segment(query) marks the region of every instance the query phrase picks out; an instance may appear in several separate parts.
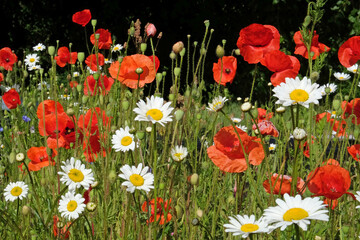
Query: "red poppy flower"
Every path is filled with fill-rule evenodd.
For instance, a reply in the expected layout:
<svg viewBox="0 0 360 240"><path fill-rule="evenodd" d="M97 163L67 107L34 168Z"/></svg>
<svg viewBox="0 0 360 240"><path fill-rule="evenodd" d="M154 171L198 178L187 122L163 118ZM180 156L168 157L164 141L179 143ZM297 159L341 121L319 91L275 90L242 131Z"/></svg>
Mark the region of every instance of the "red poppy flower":
<svg viewBox="0 0 360 240"><path fill-rule="evenodd" d="M107 30L99 28L95 33L100 35L98 40L95 39L95 36L93 33L90 37L90 40L93 45L95 45L95 40L96 40L99 49L110 49L110 47L112 44L111 33Z"/></svg>
<svg viewBox="0 0 360 240"><path fill-rule="evenodd" d="M258 122L256 123L258 123L265 120L269 120L273 117L273 113L271 112L267 113L267 110L266 109L258 108L257 107L258 113L258 117L256 121Z"/></svg>
<svg viewBox="0 0 360 240"><path fill-rule="evenodd" d="M357 63L360 59L360 36L355 36L350 38L345 42L341 45L338 51L338 57L340 62L344 67L348 68L352 66Z"/></svg>
<svg viewBox="0 0 360 240"><path fill-rule="evenodd" d="M1 86L1 82L4 80L4 76L1 72L0 75L0 84Z"/></svg>
<svg viewBox="0 0 360 240"><path fill-rule="evenodd" d="M7 47L3 47L5 48L0 49L0 66L4 67L5 70L9 70L12 71L13 66L16 61L17 63L17 56L13 53L11 49Z"/></svg>
<svg viewBox="0 0 360 240"><path fill-rule="evenodd" d="M275 72L271 77L270 79L273 86L276 86L281 84L279 83L285 82L285 78L295 78L297 75L300 69L300 63L298 59L296 57L287 55L279 50L273 50L275 51L268 52L262 60L260 61L262 65L266 66L270 71Z"/></svg>
<svg viewBox="0 0 360 240"><path fill-rule="evenodd" d="M53 216L53 233L56 238L59 234L59 237L62 239L68 239L70 235L70 233L67 229L71 224L71 222L66 223L65 226L60 229L58 227L59 218L57 216Z"/></svg>
<svg viewBox="0 0 360 240"><path fill-rule="evenodd" d="M349 102L345 101L343 101L342 106L343 114L343 118L346 119L351 116L355 115L355 117L352 117L352 123L359 125L360 123L360 98L355 98Z"/></svg>
<svg viewBox="0 0 360 240"><path fill-rule="evenodd" d="M262 121L256 124L253 124L253 130L256 130L257 128L258 127L262 135L270 135L276 137L280 136L278 131L272 122L267 120L263 120L265 121Z"/></svg>
<svg viewBox="0 0 360 240"><path fill-rule="evenodd" d="M324 204L328 205L325 207L329 207L330 203L331 205L331 209L334 210L338 204L338 200L333 200L326 198L325 197Z"/></svg>
<svg viewBox="0 0 360 240"><path fill-rule="evenodd" d="M84 10L77 12L74 15L73 13L72 20L73 22L83 26L84 27L88 24L91 19L91 13L89 9L84 9Z"/></svg>
<svg viewBox="0 0 360 240"><path fill-rule="evenodd" d="M37 171L44 167L48 166L49 164L54 165L55 165L55 163L53 159L57 154L57 152L56 151L52 151L52 155L50 158L48 154L47 155L46 147L32 147L27 151L27 155L28 157L31 161L28 165L29 170L32 171Z"/></svg>
<svg viewBox="0 0 360 240"><path fill-rule="evenodd" d="M325 117L327 122L330 122L330 125L334 127L333 128L332 130L337 133L337 137L343 136L346 135L346 121L342 120L343 119L337 120L337 116L333 116L337 113L335 112L331 113L329 112L325 112L316 115L316 122L318 122Z"/></svg>
<svg viewBox="0 0 360 240"><path fill-rule="evenodd" d="M155 58L155 71L157 72L160 65L160 62L158 57L156 55ZM148 56L151 61L153 62L153 60L154 60L152 55L150 56Z"/></svg>
<svg viewBox="0 0 360 240"><path fill-rule="evenodd" d="M71 88L77 87L78 83L77 81L70 81L69 84Z"/></svg>
<svg viewBox="0 0 360 240"><path fill-rule="evenodd" d="M225 172L242 172L246 170L247 166L245 158L245 154L246 154L248 158L251 165L259 165L263 160L265 156L264 151L259 138L254 137L250 137L247 133L236 127L236 129L239 134L245 150L245 153L242 151L242 147L233 127L231 126L221 128L219 131L214 137L214 145L207 149L208 156L219 169Z"/></svg>
<svg viewBox="0 0 360 240"><path fill-rule="evenodd" d="M239 34L240 35L237 41L237 46L240 51L240 53L249 64L254 64L259 62L264 56L267 53L274 50L279 50L280 46L280 35L278 31L274 26L268 25L263 25L254 23L242 29Z"/></svg>
<svg viewBox="0 0 360 240"><path fill-rule="evenodd" d="M108 77L105 75L100 75L99 79L97 80L92 76L94 75L89 75L85 81L84 84L84 94L87 95L96 95L99 90L101 94L104 95L108 94L111 89L112 85L113 85L114 81L113 79Z"/></svg>
<svg viewBox="0 0 360 240"><path fill-rule="evenodd" d="M153 62L147 56L140 54L134 54L136 55L125 56L120 66L118 61L113 62L110 67L109 71L113 79L117 79L123 84L124 84L130 88L135 89L139 86L143 88L146 83L151 83L155 79L156 73ZM140 67L144 72L139 75L134 71ZM120 71L119 68L120 67Z"/></svg>
<svg viewBox="0 0 360 240"><path fill-rule="evenodd" d="M6 106L10 109L15 109L20 103L21 105L20 97L18 93L15 89L11 89L5 93L4 94L2 97L3 100Z"/></svg>
<svg viewBox="0 0 360 240"><path fill-rule="evenodd" d="M87 132L92 133L90 134L98 133L99 127L98 129L98 124L100 124L104 127L109 127L111 118L107 116L105 112L98 107L94 108L96 109L89 109L86 113L85 115L80 115L78 123L78 127L80 128L82 132L86 133Z"/></svg>
<svg viewBox="0 0 360 240"><path fill-rule="evenodd" d="M237 65L237 60L235 57L231 56L226 56L222 57L222 68L221 65L221 59L218 60L218 62L213 64L213 76L215 81L220 84L225 86L227 82L228 83L232 83L236 73Z"/></svg>
<svg viewBox="0 0 360 240"><path fill-rule="evenodd" d="M75 64L75 63L77 59L77 52L72 52L70 53L69 49L66 47L61 47L58 49L57 56L56 55L55 58L56 62L59 67L64 67L67 63L71 64Z"/></svg>
<svg viewBox="0 0 360 240"><path fill-rule="evenodd" d="M104 65L105 58L104 58L103 54L99 53L98 54L96 58L96 54L92 54L87 57L85 61L85 62L89 68L93 71L97 71L97 65L102 66Z"/></svg>
<svg viewBox="0 0 360 240"><path fill-rule="evenodd" d="M269 178L263 182L263 186L265 190L267 193L271 193L271 188L273 194L279 194L283 195L286 193L290 194L291 188L292 179L290 176L286 175L280 175L276 173L274 173L271 177L271 187L270 184ZM302 194L305 190L304 187L305 183L299 176L298 178L296 188L298 193Z"/></svg>
<svg viewBox="0 0 360 240"><path fill-rule="evenodd" d="M159 221L159 224L162 225L168 222L172 219L172 215L169 213L171 208L170 206L171 200L165 201L160 197L158 197L157 200L156 215L156 219L155 216L155 199L153 199L148 202L145 201L142 206L142 211L147 212L149 212L148 211L150 207L150 212L151 214L150 219L147 220L147 223L157 221L155 222ZM166 218L165 216L166 213Z"/></svg>
<svg viewBox="0 0 360 240"><path fill-rule="evenodd" d="M319 35L314 31L313 39L312 39L310 51L314 53L314 55L312 58L313 60L317 58L320 54L324 52L327 52L331 49L318 41ZM293 38L296 45L294 54L302 55L304 58L308 59L308 53L307 48L304 43L303 40L303 38L300 31L297 31L294 35L294 37Z"/></svg>
<svg viewBox="0 0 360 240"><path fill-rule="evenodd" d="M360 161L360 144L356 144L354 145L353 145L349 147L347 147L347 149L349 153L356 161Z"/></svg>
<svg viewBox="0 0 360 240"><path fill-rule="evenodd" d="M91 184L88 190L84 192L83 197L85 199L84 204L88 204L86 203L90 202L90 193L92 189Z"/></svg>
<svg viewBox="0 0 360 240"><path fill-rule="evenodd" d="M352 194L347 192L350 187L351 181L350 175L348 171L338 165L330 164L325 165L317 168L308 175L308 187L309 191L315 194L315 196L323 196L332 200L338 199L340 197L344 194L348 194L354 197Z"/></svg>

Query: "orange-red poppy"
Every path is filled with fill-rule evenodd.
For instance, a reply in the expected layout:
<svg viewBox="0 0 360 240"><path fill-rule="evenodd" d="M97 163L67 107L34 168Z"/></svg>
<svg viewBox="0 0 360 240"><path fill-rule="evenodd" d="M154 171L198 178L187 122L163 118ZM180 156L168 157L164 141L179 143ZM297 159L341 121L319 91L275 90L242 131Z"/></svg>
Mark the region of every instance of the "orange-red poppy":
<svg viewBox="0 0 360 240"><path fill-rule="evenodd" d="M4 94L2 97L2 99L7 107L10 109L15 109L20 103L21 105L20 97L18 93L15 89L11 89L5 93Z"/></svg>
<svg viewBox="0 0 360 240"><path fill-rule="evenodd" d="M310 51L314 53L313 57L312 58L313 60L317 58L320 54L324 52L327 52L331 49L324 44L318 42L319 35L314 31L312 40L311 45ZM300 31L297 31L294 35L294 37L293 38L296 45L295 47L295 51L294 53L302 56L307 59L308 59L308 53L307 48L304 43L303 40L303 38Z"/></svg>
<svg viewBox="0 0 360 240"><path fill-rule="evenodd" d="M244 28L240 31L238 40L237 41L237 47L240 49L240 53L249 64L254 64L259 62L265 55L267 53L274 50L279 50L280 46L280 35L278 31L274 26L268 25L263 25L254 23Z"/></svg>
<svg viewBox="0 0 360 240"><path fill-rule="evenodd" d="M359 125L360 123L360 98L355 98L349 102L345 101L343 101L342 105L343 115L342 115L344 119L347 119L348 117L355 116L353 117L352 118L352 123Z"/></svg>
<svg viewBox="0 0 360 240"><path fill-rule="evenodd" d="M276 173L274 173L271 177L271 186L269 179L268 179L263 182L263 186L265 190L267 193L271 193L271 189L273 194L279 194L283 195L286 193L290 194L291 189L292 179L290 176L286 175L280 175ZM298 178L296 188L298 193L302 194L305 190L304 188L305 182L299 176Z"/></svg>
<svg viewBox="0 0 360 240"><path fill-rule="evenodd" d="M148 211L150 207L150 212L151 214L150 219L147 220L147 223L152 222L158 222L159 220L159 224L162 225L168 222L172 219L172 215L170 214L171 206L170 208L171 199L167 201L165 201L160 197L158 197L157 200L156 215L156 219L155 216L155 199L150 200L149 202L145 201L142 205L142 211L147 212L149 212ZM166 218L165 216L166 213Z"/></svg>
<svg viewBox="0 0 360 240"><path fill-rule="evenodd" d="M59 67L64 67L67 63L71 64L75 64L75 63L77 59L77 52L72 52L70 53L69 49L66 47L61 47L58 49L57 56L56 55L55 58L56 62Z"/></svg>
<svg viewBox="0 0 360 240"><path fill-rule="evenodd" d="M235 57L231 56L225 56L221 58L223 60L219 59L217 63L213 63L213 76L215 81L220 84L225 86L227 82L228 83L232 83L236 73L237 65L237 60ZM222 65L221 63L222 60Z"/></svg>
<svg viewBox="0 0 360 240"><path fill-rule="evenodd" d="M157 72L160 65L160 62L158 57L156 55L155 58L155 71ZM155 56L152 55L148 56L151 61L154 62L154 57Z"/></svg>
<svg viewBox="0 0 360 240"><path fill-rule="evenodd" d="M61 239L68 239L70 235L70 232L66 230L69 226L70 228L71 222L66 223L65 226L59 229L58 226L59 218L57 216L53 216L53 233L55 237L59 237Z"/></svg>
<svg viewBox="0 0 360 240"><path fill-rule="evenodd" d="M105 59L103 55L104 54L99 53L96 55L97 54L92 54L87 57L85 61L85 62L89 68L93 71L97 71L97 65L102 66L104 65Z"/></svg>
<svg viewBox="0 0 360 240"><path fill-rule="evenodd" d="M271 112L267 113L267 110L266 109L258 108L257 107L258 112L258 116L256 120L257 124L258 123L265 120L269 120L273 117L273 113Z"/></svg>
<svg viewBox="0 0 360 240"><path fill-rule="evenodd" d="M93 45L95 45L95 41L98 45L98 48L101 49L110 49L110 47L112 44L111 34L108 30L100 28L94 33L100 35L98 40L95 39L95 35L93 33L90 37L90 40Z"/></svg>
<svg viewBox="0 0 360 240"><path fill-rule="evenodd" d="M0 75L0 84L1 86L1 82L4 81L4 76L1 72Z"/></svg>
<svg viewBox="0 0 360 240"><path fill-rule="evenodd" d="M333 114L329 112L325 112L316 115L316 122L318 122L322 119L326 117L326 121L330 123L331 126L333 126L332 130L337 133L336 137L337 136L338 137L346 135L346 121L339 119L338 121L336 117L333 117Z"/></svg>
<svg viewBox="0 0 360 240"><path fill-rule="evenodd" d="M258 126L260 133L260 134L265 135L270 135L276 137L280 136L279 135L279 133L275 126L271 121L267 120L264 120L260 122L256 124L252 124L254 125L252 126L253 130L256 130Z"/></svg>
<svg viewBox="0 0 360 240"><path fill-rule="evenodd" d="M334 162L333 160L325 165L317 168L309 174L307 179L309 184L307 184L309 191L315 194L315 196L323 196L327 198L332 200L336 200L344 194L349 194L354 198L353 194L347 192L351 184L351 180L349 172L345 169L335 164L328 164Z"/></svg>
<svg viewBox="0 0 360 240"><path fill-rule="evenodd" d="M243 151L240 142L234 129L232 126L230 126L221 128L219 131L214 137L214 145L208 148L207 151L208 156L219 169L225 172L242 172L246 170L247 166L246 162L245 155L246 154L251 165L258 165L264 160L265 154L259 138L255 137L250 137L247 133L236 127L236 129L240 137L245 150L245 154Z"/></svg>
<svg viewBox="0 0 360 240"><path fill-rule="evenodd" d="M148 58L150 57L140 54L134 54L136 55L125 56L122 62L121 67L118 61L113 62L110 67L109 71L113 79L117 79L123 84L130 88L136 89L138 86L142 88L147 83L151 83L155 78L156 73L153 62ZM135 72L137 68L141 68L143 72L139 75Z"/></svg>
<svg viewBox="0 0 360 240"><path fill-rule="evenodd" d="M267 67L270 71L274 72L275 73L271 76L270 80L273 86L277 86L281 83L285 82L285 78L295 78L297 75L300 69L300 63L298 59L296 57L287 55L281 51L279 50L273 50L275 51L268 52L260 62L263 65Z"/></svg>
<svg viewBox="0 0 360 240"><path fill-rule="evenodd" d="M27 155L31 162L29 162L28 167L30 171L37 171L44 167L49 166L49 164L54 165L55 165L55 163L53 159L57 154L56 150L52 151L52 155L50 158L48 154L47 155L46 147L32 147L27 151Z"/></svg>
<svg viewBox="0 0 360 240"><path fill-rule="evenodd" d="M360 161L360 144L356 144L354 145L353 145L349 147L347 147L347 149L349 153L354 159L354 160L359 161Z"/></svg>
<svg viewBox="0 0 360 240"><path fill-rule="evenodd" d="M331 205L331 209L334 210L338 204L338 200L337 199L333 200L326 198L325 197L324 204L326 204L326 207L330 208L329 207L330 203Z"/></svg>
<svg viewBox="0 0 360 240"><path fill-rule="evenodd" d="M72 19L73 22L78 24L84 27L88 24L91 19L91 13L89 9L84 9L84 10L77 12L73 14Z"/></svg>
<svg viewBox="0 0 360 240"><path fill-rule="evenodd" d="M14 63L17 62L17 56L13 53L11 49L7 47L3 47L5 48L0 49L0 66L2 66L5 70L9 70L12 71Z"/></svg>
<svg viewBox="0 0 360 240"><path fill-rule="evenodd" d="M345 42L341 45L338 51L338 57L340 62L344 67L348 68L352 66L357 63L360 59L360 36L355 36L350 38Z"/></svg>
<svg viewBox="0 0 360 240"><path fill-rule="evenodd" d="M113 85L114 81L112 78L108 77L105 75L100 75L97 81L94 77L93 75L89 75L86 79L84 83L84 94L87 95L95 95L99 92L103 95L104 95L108 94L111 89L112 85Z"/></svg>
<svg viewBox="0 0 360 240"><path fill-rule="evenodd" d="M71 88L77 87L78 83L77 81L70 81L69 84Z"/></svg>

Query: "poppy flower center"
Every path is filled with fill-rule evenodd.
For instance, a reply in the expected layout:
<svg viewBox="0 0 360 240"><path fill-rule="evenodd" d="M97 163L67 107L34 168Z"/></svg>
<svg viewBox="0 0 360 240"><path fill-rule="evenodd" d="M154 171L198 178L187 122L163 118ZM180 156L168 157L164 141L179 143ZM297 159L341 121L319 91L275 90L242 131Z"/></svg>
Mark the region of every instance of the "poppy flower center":
<svg viewBox="0 0 360 240"><path fill-rule="evenodd" d="M163 118L163 114L160 110L156 109L151 109L147 111L146 115L147 117L149 116L153 119L157 121L161 120Z"/></svg>
<svg viewBox="0 0 360 240"><path fill-rule="evenodd" d="M8 58L5 59L6 62L10 62L10 59Z"/></svg>
<svg viewBox="0 0 360 240"><path fill-rule="evenodd" d="M130 145L132 142L132 138L130 136L126 136L122 138L121 141L121 145L126 146Z"/></svg>
<svg viewBox="0 0 360 240"><path fill-rule="evenodd" d="M309 216L308 212L301 208L292 208L288 210L287 210L283 216L283 220L285 221L292 222L294 220L300 220L305 218Z"/></svg>
<svg viewBox="0 0 360 240"><path fill-rule="evenodd" d="M304 102L308 100L309 98L309 94L304 90L300 89L297 89L293 90L290 94L290 99L296 102Z"/></svg>
<svg viewBox="0 0 360 240"><path fill-rule="evenodd" d="M71 169L68 174L69 178L74 182L79 182L83 181L84 177L83 173L80 170L76 169Z"/></svg>
<svg viewBox="0 0 360 240"><path fill-rule="evenodd" d="M144 178L138 174L132 174L129 179L131 183L135 186L142 186L144 183Z"/></svg>
<svg viewBox="0 0 360 240"><path fill-rule="evenodd" d="M72 211L76 210L77 206L77 202L74 200L70 200L67 205L67 210L70 212L74 212Z"/></svg>
<svg viewBox="0 0 360 240"><path fill-rule="evenodd" d="M11 191L11 193L12 195L17 197L18 196L23 192L21 191L23 191L21 187L15 186L17 187L14 187Z"/></svg>
<svg viewBox="0 0 360 240"><path fill-rule="evenodd" d="M259 229L259 226L255 224L252 224L248 223L250 224L245 224L241 226L241 231L246 232L253 232Z"/></svg>
<svg viewBox="0 0 360 240"><path fill-rule="evenodd" d="M225 72L229 74L231 71L228 67L227 69L226 67Z"/></svg>

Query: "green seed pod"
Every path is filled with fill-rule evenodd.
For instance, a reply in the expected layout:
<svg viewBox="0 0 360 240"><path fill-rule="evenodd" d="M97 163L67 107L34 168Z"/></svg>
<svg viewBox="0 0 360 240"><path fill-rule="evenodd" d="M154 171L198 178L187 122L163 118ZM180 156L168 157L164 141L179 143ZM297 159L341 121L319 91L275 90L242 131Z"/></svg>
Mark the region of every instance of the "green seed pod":
<svg viewBox="0 0 360 240"><path fill-rule="evenodd" d="M177 121L179 121L183 118L184 114L184 111L183 111L179 109L179 111L178 109L175 113L175 117Z"/></svg>
<svg viewBox="0 0 360 240"><path fill-rule="evenodd" d="M241 53L240 54L240 49L236 49L235 51L235 55L239 56Z"/></svg>
<svg viewBox="0 0 360 240"><path fill-rule="evenodd" d="M48 48L48 52L50 56L54 56L55 54L55 47L53 46L49 46Z"/></svg>
<svg viewBox="0 0 360 240"><path fill-rule="evenodd" d="M175 95L171 93L170 95L169 93L169 100L172 101L174 100L175 96Z"/></svg>
<svg viewBox="0 0 360 240"><path fill-rule="evenodd" d="M160 183L159 185L159 189L162 190L165 188L165 184L164 183Z"/></svg>
<svg viewBox="0 0 360 240"><path fill-rule="evenodd" d="M130 105L129 101L126 100L122 102L122 106L123 110L127 111L128 110Z"/></svg>
<svg viewBox="0 0 360 240"><path fill-rule="evenodd" d="M129 31L129 35L132 36L134 36L135 30L135 28L134 27L130 27Z"/></svg>
<svg viewBox="0 0 360 240"><path fill-rule="evenodd" d="M184 95L187 97L191 96L190 95L190 90L188 89L186 90Z"/></svg>
<svg viewBox="0 0 360 240"><path fill-rule="evenodd" d="M208 28L210 24L210 21L209 20L205 20L204 23L206 28Z"/></svg>
<svg viewBox="0 0 360 240"><path fill-rule="evenodd" d="M218 58L222 58L225 54L225 51L223 47L219 45L218 45L216 49L216 55Z"/></svg>
<svg viewBox="0 0 360 240"><path fill-rule="evenodd" d="M170 58L170 59L174 60L176 58L176 54L172 51L169 56Z"/></svg>
<svg viewBox="0 0 360 240"><path fill-rule="evenodd" d="M136 135L139 140L140 140L144 139L145 133L144 131L137 131Z"/></svg>
<svg viewBox="0 0 360 240"><path fill-rule="evenodd" d="M91 21L91 25L95 28L97 24L97 19L92 19Z"/></svg>
<svg viewBox="0 0 360 240"><path fill-rule="evenodd" d="M192 185L198 185L199 183L199 175L196 173L195 173L191 175L190 182Z"/></svg>
<svg viewBox="0 0 360 240"><path fill-rule="evenodd" d="M25 69L23 72L24 76L24 78L27 78L29 74L28 73Z"/></svg>
<svg viewBox="0 0 360 240"><path fill-rule="evenodd" d="M180 56L183 57L185 55L186 51L186 49L184 47L180 52Z"/></svg>
<svg viewBox="0 0 360 240"><path fill-rule="evenodd" d="M82 103L85 104L88 102L89 97L85 95L82 97Z"/></svg>
<svg viewBox="0 0 360 240"><path fill-rule="evenodd" d="M205 55L206 54L206 50L203 46L200 50L200 55Z"/></svg>
<svg viewBox="0 0 360 240"><path fill-rule="evenodd" d="M345 101L349 101L349 96L347 95L345 95L344 98Z"/></svg>
<svg viewBox="0 0 360 240"><path fill-rule="evenodd" d="M140 47L141 51L141 52L145 52L147 48L147 44L145 43L141 43Z"/></svg>
<svg viewBox="0 0 360 240"><path fill-rule="evenodd" d="M100 75L99 73L94 73L93 76L94 79L97 80L99 79Z"/></svg>
<svg viewBox="0 0 360 240"><path fill-rule="evenodd" d="M47 184L47 180L45 178L41 178L40 183L43 187L44 186Z"/></svg>
<svg viewBox="0 0 360 240"><path fill-rule="evenodd" d="M163 75L161 73L157 73L156 76L156 80L159 84L161 82Z"/></svg>
<svg viewBox="0 0 360 240"><path fill-rule="evenodd" d="M12 151L9 156L9 162L10 164L14 163L14 162L16 159L16 153L13 151Z"/></svg>
<svg viewBox="0 0 360 240"><path fill-rule="evenodd" d="M341 100L337 99L334 99L332 102L333 109L334 108L337 112L340 108L341 110Z"/></svg>
<svg viewBox="0 0 360 240"><path fill-rule="evenodd" d="M140 67L138 68L136 68L135 73L139 75L143 73L143 69Z"/></svg>
<svg viewBox="0 0 360 240"><path fill-rule="evenodd" d="M80 93L82 90L82 84L81 86L80 84L76 86L77 91Z"/></svg>
<svg viewBox="0 0 360 240"><path fill-rule="evenodd" d="M85 56L84 52L78 52L78 55L77 55L79 62L83 62L85 58Z"/></svg>
<svg viewBox="0 0 360 240"><path fill-rule="evenodd" d="M178 205L176 205L175 208L175 214L178 219L180 219L183 215L184 212L182 207Z"/></svg>
<svg viewBox="0 0 360 240"><path fill-rule="evenodd" d="M175 67L174 70L174 74L175 76L179 76L180 75L181 69L179 67Z"/></svg>

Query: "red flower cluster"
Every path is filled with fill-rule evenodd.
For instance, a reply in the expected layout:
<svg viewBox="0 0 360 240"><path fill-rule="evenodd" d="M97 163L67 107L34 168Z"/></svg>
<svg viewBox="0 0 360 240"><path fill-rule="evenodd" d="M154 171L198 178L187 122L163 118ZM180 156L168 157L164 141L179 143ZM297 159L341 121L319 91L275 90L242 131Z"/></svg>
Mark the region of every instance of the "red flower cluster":
<svg viewBox="0 0 360 240"><path fill-rule="evenodd" d="M324 112L316 115L316 122L318 122L325 117L326 117L326 121L330 123L331 126L333 126L333 131L336 132L338 137L342 136L347 133L346 132L345 130L346 128L346 121L345 121L341 119L334 118L332 113L328 112Z"/></svg>
<svg viewBox="0 0 360 240"><path fill-rule="evenodd" d="M73 13L72 20L73 22L83 26L84 27L88 24L91 19L91 13L89 9L84 9L84 10L77 12L74 15Z"/></svg>
<svg viewBox="0 0 360 240"><path fill-rule="evenodd" d="M313 57L312 58L313 60L317 58L320 54L324 52L327 52L331 49L324 44L318 42L319 35L314 31L314 35L312 39L310 51L314 53ZM306 47L303 41L303 38L300 31L297 31L294 35L294 37L293 38L296 45L294 54L302 55L304 58L308 59L308 52Z"/></svg>
<svg viewBox="0 0 360 240"><path fill-rule="evenodd" d="M101 49L110 49L110 47L112 43L111 34L108 30L103 29L99 28L95 33L90 36L90 40L93 45L95 45L95 41L97 45L98 43L98 48ZM95 39L95 34L99 34L100 35L98 40Z"/></svg>
<svg viewBox="0 0 360 240"><path fill-rule="evenodd" d="M345 67L350 67L357 63L360 59L360 36L354 36L349 39L341 45L338 51L338 57L341 64Z"/></svg>
<svg viewBox="0 0 360 240"><path fill-rule="evenodd" d="M89 75L86 79L84 83L84 94L87 95L95 95L99 92L103 95L104 95L108 94L111 89L112 85L113 85L114 81L113 79L108 77L105 75L100 75L98 79L96 80L94 77L94 75Z"/></svg>
<svg viewBox="0 0 360 240"><path fill-rule="evenodd" d="M7 107L10 109L15 109L21 102L20 97L18 93L15 89L11 89L5 93L4 94L2 97L2 99Z"/></svg>
<svg viewBox="0 0 360 240"><path fill-rule="evenodd" d="M55 58L56 62L59 67L64 67L67 63L71 64L75 64L75 63L77 59L77 52L72 52L70 53L69 49L66 47L61 47L58 49L57 56L56 55Z"/></svg>
<svg viewBox="0 0 360 240"><path fill-rule="evenodd" d="M2 66L5 70L9 70L12 71L13 66L16 61L17 63L17 56L13 53L11 49L7 47L0 49L0 66Z"/></svg>
<svg viewBox="0 0 360 240"><path fill-rule="evenodd" d="M214 145L208 148L207 151L208 156L219 169L225 172L244 172L247 168L245 157L246 154L248 158L251 165L258 165L264 160L265 154L259 138L254 137L250 137L247 133L236 127L236 129L240 137L245 150L245 153L243 151L239 140L232 125L227 127L223 127L214 137Z"/></svg>
<svg viewBox="0 0 360 240"><path fill-rule="evenodd" d="M343 113L342 117L345 119L346 119L351 116L352 116L352 114L356 116L352 118L352 123L359 125L360 123L360 98L355 98L349 102L345 101L343 101L342 106Z"/></svg>
<svg viewBox="0 0 360 240"><path fill-rule="evenodd" d="M283 195L286 193L290 194L291 188L292 179L290 176L284 175L280 175L276 173L274 173L271 177L270 181L269 179L268 179L263 182L263 186L265 190L267 193L271 193L271 189L273 194L279 194ZM299 177L298 178L296 188L298 192L302 194L305 190L304 186L305 182ZM271 184L270 186L270 182L271 180Z"/></svg>
<svg viewBox="0 0 360 240"><path fill-rule="evenodd" d="M142 211L147 212L149 212L148 211L150 207L150 212L151 214L150 219L147 220L147 223L152 222L159 221L159 224L162 225L168 222L172 219L172 215L170 214L171 206L170 208L171 199L167 201L165 201L160 197L157 198L156 217L155 216L155 199L150 200L152 201L147 202L145 201L142 206Z"/></svg>
<svg viewBox="0 0 360 240"><path fill-rule="evenodd" d="M225 56L220 59L219 58L218 62L213 64L213 76L215 81L220 84L225 86L227 82L228 83L232 83L236 73L237 65L237 60L235 57L231 56ZM221 65L221 60L222 60L222 64Z"/></svg>
<svg viewBox="0 0 360 240"><path fill-rule="evenodd" d="M354 159L354 160L359 161L360 161L360 144L356 144L354 145L353 145L349 147L347 147L347 149L349 153Z"/></svg>

